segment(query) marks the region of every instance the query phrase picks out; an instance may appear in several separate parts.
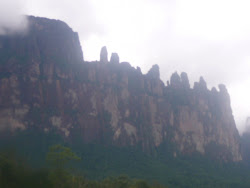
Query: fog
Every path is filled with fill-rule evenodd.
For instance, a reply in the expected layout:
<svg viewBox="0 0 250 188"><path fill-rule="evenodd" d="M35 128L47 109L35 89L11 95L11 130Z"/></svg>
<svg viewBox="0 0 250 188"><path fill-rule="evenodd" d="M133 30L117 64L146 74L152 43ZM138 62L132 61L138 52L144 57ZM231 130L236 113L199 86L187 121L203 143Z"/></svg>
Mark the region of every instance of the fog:
<svg viewBox="0 0 250 188"><path fill-rule="evenodd" d="M153 64L158 64L160 68L162 81L166 82L174 71L187 72L191 82L198 81L200 76L203 76L209 87L216 86L221 83L226 85L230 94L233 111L238 129L242 132L246 118L250 115L250 24L249 20L250 14L250 2L247 0L206 0L202 1L198 0L136 0L108 0L104 1L100 0L73 0L69 1L63 0L21 0L17 3L10 7L11 1L2 1L0 4L0 33L4 34L7 30L22 29L22 20L21 13L63 20L69 24L73 29L79 33L80 38L85 60L98 60L101 47L107 45L109 53L114 52L118 52L121 60L130 62L132 66L140 66L145 74Z"/></svg>
<svg viewBox="0 0 250 188"><path fill-rule="evenodd" d="M0 35L12 34L17 33L24 33L27 29L28 23L26 18L24 15L25 12L23 8L22 2L17 0L12 0L4 1L6 0L1 0L0 3Z"/></svg>

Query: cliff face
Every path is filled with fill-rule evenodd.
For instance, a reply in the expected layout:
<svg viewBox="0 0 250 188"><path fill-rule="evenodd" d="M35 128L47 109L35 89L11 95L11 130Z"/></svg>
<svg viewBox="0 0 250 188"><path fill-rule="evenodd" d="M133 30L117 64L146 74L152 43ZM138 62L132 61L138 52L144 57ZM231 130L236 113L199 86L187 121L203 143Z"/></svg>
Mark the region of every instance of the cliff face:
<svg viewBox="0 0 250 188"><path fill-rule="evenodd" d="M245 129L241 137L241 143L242 157L245 162L249 164L250 164L250 117L247 117L245 125Z"/></svg>
<svg viewBox="0 0 250 188"><path fill-rule="evenodd" d="M236 128L230 105L230 98L225 86L220 84L218 92L214 87L211 91L207 89L206 83L202 77L199 82L195 83L194 88L190 88L187 74L183 72L180 76L175 72L171 77L170 82L166 87L160 79L159 69L158 65L154 65L146 75L142 74L140 68L135 69L125 62L120 63L118 54L113 53L109 62L107 58L107 49L103 47L100 57L100 61L92 62L84 62L77 33L74 32L63 22L41 18L29 17L30 25L30 30L27 36L0 36L0 131L10 130L14 131L18 129L25 130L33 127L45 132L54 130L61 134L67 139L72 140L78 135L83 143L101 143L122 146L140 146L145 151L150 152L158 148L168 149L169 142L175 147L171 151L173 155L186 154L197 152L227 161L241 161L239 133Z"/></svg>

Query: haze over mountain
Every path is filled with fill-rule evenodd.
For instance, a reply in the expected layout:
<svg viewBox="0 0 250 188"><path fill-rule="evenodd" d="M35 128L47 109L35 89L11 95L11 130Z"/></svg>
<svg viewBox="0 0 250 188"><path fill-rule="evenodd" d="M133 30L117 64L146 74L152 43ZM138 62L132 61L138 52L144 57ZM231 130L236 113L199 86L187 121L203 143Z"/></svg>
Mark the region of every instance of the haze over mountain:
<svg viewBox="0 0 250 188"><path fill-rule="evenodd" d="M23 7L21 3L19 1L17 4L15 0L11 0L9 1L1 1L0 4L0 35L12 34L19 33L25 33L28 26L28 23L25 16L23 15L22 14L22 9Z"/></svg>
<svg viewBox="0 0 250 188"><path fill-rule="evenodd" d="M114 175L126 174L132 177L162 182L169 187L249 187L249 155L250 137L247 132L240 137L236 127L231 107L230 96L225 85L221 84L216 88L209 89L204 78L200 77L192 88L189 81L189 74L183 71L180 75L176 72L168 77L169 81L165 85L160 76L160 67L156 63L144 75L139 67L133 68L130 63L121 61L118 53L109 52L106 47L102 47L97 61L87 61L83 55L78 35L65 22L45 18L29 16L27 29L16 32L6 32L0 36L0 168L0 185L11 183L15 188L21 186L17 182L21 179L21 183L32 182L33 186L42 182L56 182L60 184L64 182L49 177L52 171L43 170L38 179L28 178L38 176L32 171L14 173L18 167L2 153L3 149L13 148L30 163L44 168L45 156L49 146L56 144L62 144L72 148L82 159L77 168L86 175L95 179L103 178ZM67 182L73 186L75 179L72 174L68 174L72 181ZM79 179L81 183L86 183L86 179ZM26 173L34 175L25 178ZM11 168L1 168L7 166L11 164ZM5 182L3 177L9 177ZM62 147L70 152L69 148ZM120 180L125 181L123 176Z"/></svg>
<svg viewBox="0 0 250 188"><path fill-rule="evenodd" d="M250 101L249 97L250 91L247 86L250 84L249 72L250 68L250 56L249 52L250 44L250 38L249 31L250 25L247 19L250 15L249 11L249 1L245 0L235 1L228 1L224 0L216 1L200 1L194 0L188 1L182 0L154 1L150 0L146 1L134 1L130 0L126 1L116 1L112 0L104 1L97 0L89 1L62 1L56 0L52 2L47 0L39 1L24 0L12 1L4 1L1 1L1 20L10 20L10 18L16 18L17 13L25 14L29 14L64 20L77 30L79 33L84 52L84 56L86 60L97 60L99 55L98 51L102 46L107 45L111 51L118 51L122 61L128 61L134 66L141 66L144 73L154 64L159 64L161 68L162 81L166 82L172 72L178 71L179 73L183 71L190 73L190 78L191 86L202 74L206 80L209 88L220 83L227 84L231 97L233 110L237 125L240 131L243 129L246 118L250 113L248 105ZM0 21L0 25L4 23Z"/></svg>
<svg viewBox="0 0 250 188"><path fill-rule="evenodd" d="M127 62L120 62L118 53L112 53L109 61L107 48L103 47L100 54L100 61L89 62L83 60L83 55L77 33L72 31L65 22L43 18L28 17L29 27L25 36L21 34L0 36L0 86L0 130L4 132L9 131L13 134L19 130L24 131L35 130L43 133L54 132L72 141L79 137L77 144L96 143L126 147L140 147L145 152L154 153L156 149L174 156L192 154L197 152L204 156L209 156L218 160L227 161L241 161L240 139L231 110L230 97L225 85L219 84L219 91L215 88L209 90L202 76L191 89L187 73L183 72L179 75L177 72L173 73L166 86L160 79L160 67L154 64L147 74L142 74L140 67L134 68Z"/></svg>

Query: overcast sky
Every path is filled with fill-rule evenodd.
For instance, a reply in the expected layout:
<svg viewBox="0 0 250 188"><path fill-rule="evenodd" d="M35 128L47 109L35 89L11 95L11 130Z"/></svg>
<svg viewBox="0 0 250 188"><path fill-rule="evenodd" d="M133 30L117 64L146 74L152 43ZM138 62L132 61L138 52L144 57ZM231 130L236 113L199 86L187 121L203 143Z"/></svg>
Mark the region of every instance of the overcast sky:
<svg viewBox="0 0 250 188"><path fill-rule="evenodd" d="M6 30L15 31L18 25L19 30L24 30L25 20L20 17L21 14L26 14L64 20L71 28L79 33L80 38L85 60L97 60L102 46L106 45L110 54L117 51L121 60L130 62L132 66L139 66L145 74L153 64L158 64L160 68L162 81L166 82L174 71L180 72L184 71L188 73L191 82L198 81L201 74L205 79L209 87L216 86L221 83L226 84L231 96L231 102L237 126L241 132L247 116L250 116L250 7L250 0L7 0L0 0L0 34L3 34Z"/></svg>

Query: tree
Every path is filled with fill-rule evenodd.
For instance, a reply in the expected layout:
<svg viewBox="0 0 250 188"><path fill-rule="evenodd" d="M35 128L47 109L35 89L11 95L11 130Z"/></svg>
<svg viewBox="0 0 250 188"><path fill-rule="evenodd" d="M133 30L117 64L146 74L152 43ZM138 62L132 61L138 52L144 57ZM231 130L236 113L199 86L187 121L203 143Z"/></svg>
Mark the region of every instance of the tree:
<svg viewBox="0 0 250 188"><path fill-rule="evenodd" d="M80 159L75 153L74 154L70 148L62 146L63 145L54 145L49 148L49 152L47 154L46 160L49 164L51 168L49 175L49 178L52 183L53 183L54 187L63 188L69 187L72 177L68 171L69 164L73 161L76 160L80 160Z"/></svg>

